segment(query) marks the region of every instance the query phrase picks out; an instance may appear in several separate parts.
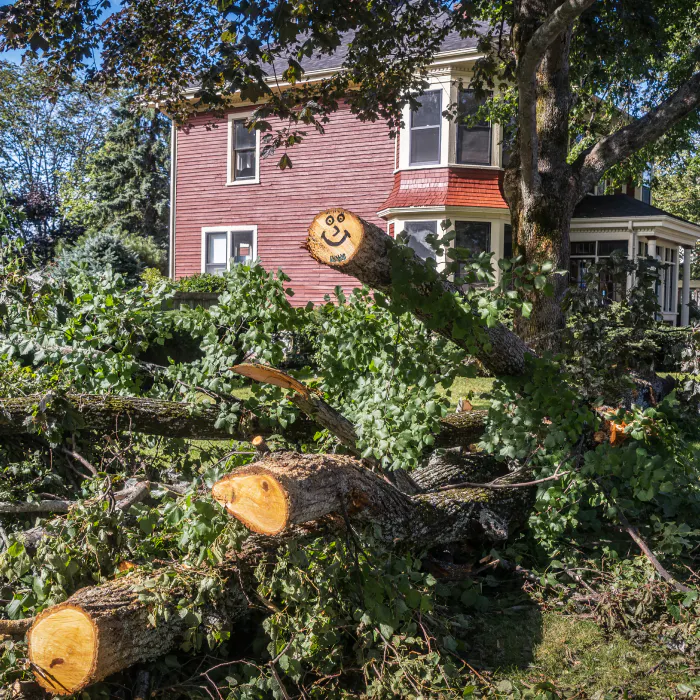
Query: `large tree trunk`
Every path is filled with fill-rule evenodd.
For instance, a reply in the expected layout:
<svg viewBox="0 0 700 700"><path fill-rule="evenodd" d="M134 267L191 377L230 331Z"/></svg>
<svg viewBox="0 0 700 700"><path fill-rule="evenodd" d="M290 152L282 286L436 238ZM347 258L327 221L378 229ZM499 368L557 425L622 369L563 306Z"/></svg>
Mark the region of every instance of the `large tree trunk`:
<svg viewBox="0 0 700 700"><path fill-rule="evenodd" d="M504 178L504 194L510 208L513 228L514 253L524 256L525 264L553 263L554 270L569 271L570 223L578 200L577 187L568 164L569 136L568 130L571 104L569 65L571 24L548 47L534 74L520 76L518 81L519 99L523 107L519 116L519 132L509 167ZM528 295L533 307L530 316L517 315L515 327L519 335L538 351L558 348L565 322L562 307L562 301L568 285L568 275L550 274L548 280L555 292L549 297L536 288ZM514 47L520 70L528 68L524 63L528 45L546 17L560 4L560 0L524 0L515 7L517 30L513 35Z"/></svg>
<svg viewBox="0 0 700 700"><path fill-rule="evenodd" d="M489 329L472 309L465 304L460 290L440 276L435 269L428 266L409 249L400 247L381 229L344 209L333 209L318 214L311 225L306 247L318 262L332 267L391 297L397 306L411 312L425 323L428 328L443 335L480 360L486 368L497 375L518 375L525 373L525 358L531 351L518 336L501 324Z"/></svg>
<svg viewBox="0 0 700 700"><path fill-rule="evenodd" d="M502 540L527 517L528 491L523 489L451 489L409 497L361 466L357 460L344 456L280 453L233 474L243 478L226 480L213 492L231 508L242 508L258 530L279 531L280 525L286 529L276 537L254 535L217 571L227 582L205 613L223 627L230 627L251 612L249 600L255 599L255 583L250 573L263 558L273 562L278 548L302 535L345 534L346 519L351 525L380 524L386 546L419 549L469 538L476 543ZM176 646L188 625L176 612L176 601L184 595L180 590L163 591L169 616L159 616L156 625L149 618L153 605L142 598L136 587L144 583L145 575L137 574L78 591L64 603L48 609L38 616L28 634L29 655L38 682L55 694L71 694L134 664L160 657ZM448 475L432 474L430 465L415 473L437 489L458 475L453 469ZM293 523L324 517L323 525L289 526Z"/></svg>

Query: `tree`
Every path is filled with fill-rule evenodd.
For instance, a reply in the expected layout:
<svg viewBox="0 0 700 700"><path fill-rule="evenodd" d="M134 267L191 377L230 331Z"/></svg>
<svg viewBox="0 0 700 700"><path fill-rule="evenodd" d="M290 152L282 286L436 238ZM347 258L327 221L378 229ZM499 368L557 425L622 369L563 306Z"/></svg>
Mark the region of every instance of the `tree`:
<svg viewBox="0 0 700 700"><path fill-rule="evenodd" d="M83 167L89 155L99 142L106 124L103 103L79 84L55 86L36 61L29 60L21 66L2 61L0 65L0 181L5 199L24 213L21 229L24 236L43 259L49 258L57 240L74 240L84 229L79 223L66 220L60 210L62 185L71 173Z"/></svg>
<svg viewBox="0 0 700 700"><path fill-rule="evenodd" d="M89 233L101 232L139 239L150 238L162 249L167 248L169 199L169 121L153 109L133 111L133 99L125 97L112 109L103 143L89 158L87 164L76 173L73 190L64 206L69 218L87 227Z"/></svg>
<svg viewBox="0 0 700 700"><path fill-rule="evenodd" d="M515 248L531 264L551 263L556 270L568 270L570 220L576 204L606 172L654 145L663 136L673 135L677 144L698 125L700 74L697 70L697 23L687 21L698 12L692 0L677 0L661 5L648 0L629 6L616 0L528 0L519 3L478 1L465 5L431 0L397 5L392 2L322 2L310 4L263 2L216 5L205 0L172 3L126 2L118 13L101 22L99 8L20 0L4 9L4 46L25 49L34 55L42 51L43 62L54 75L64 78L83 65L83 57L98 44L104 45L102 66L91 70L93 78L108 83L132 80L147 98L166 104L173 114L184 115L191 107L180 100L183 90L194 83L202 102L223 107L227 93L237 90L246 98L267 100L255 125L266 131L272 127L264 117L280 115L289 125L271 135L270 146L287 147L302 137L299 126L312 125L320 129L341 98L346 98L363 119L386 118L393 128L400 123L400 109L424 88L422 76L448 31L480 35L479 48L484 54L473 82L476 87L509 95L513 120L511 158L505 179L505 195L512 212ZM518 331L527 339L554 344L564 321L561 307L567 277L552 272L547 285L529 292L533 311L518 318ZM353 32L343 71L312 84L300 84L303 56L336 50L346 32ZM291 84L293 88L279 93L264 80L268 73ZM491 102L504 122L509 115L498 94Z"/></svg>

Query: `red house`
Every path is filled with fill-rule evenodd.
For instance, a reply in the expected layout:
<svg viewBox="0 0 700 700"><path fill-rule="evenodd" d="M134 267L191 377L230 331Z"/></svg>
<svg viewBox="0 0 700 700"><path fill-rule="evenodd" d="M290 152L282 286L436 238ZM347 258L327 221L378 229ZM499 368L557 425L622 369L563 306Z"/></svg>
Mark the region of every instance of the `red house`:
<svg viewBox="0 0 700 700"><path fill-rule="evenodd" d="M425 243L426 234L440 232L443 221L450 220L456 231L455 245L477 252L488 251L497 259L511 255L510 213L500 191L505 155L502 148L502 131L498 124L484 123L468 128L442 117L447 106L458 102L466 114L479 108L473 92L467 89L478 53L475 38L464 39L455 34L448 36L430 71L429 85L416 112L405 108L404 126L398 138L391 139L386 124L361 122L343 107L333 117L323 136L311 131L292 152L293 169L279 170L276 158L260 158L260 133L249 133L244 122L256 107L232 95L230 112L222 120L202 110L185 128L173 124L170 275L175 279L201 272L219 272L234 264L257 259L269 270L283 269L292 281L295 303L318 302L337 285L352 288L351 279L315 262L303 247L308 227L318 211L340 205L385 228L390 235L406 232L415 251L423 256L434 254ZM678 280L679 248L693 248L700 235L700 228L652 206L649 185L643 184L616 195L588 196L576 210L571 236L571 280L580 282L588 264L621 249L629 256L654 255L667 265L657 291L665 322L687 324L690 255L684 255L681 314L678 318ZM307 60L304 66L307 80L321 80L343 65L344 51Z"/></svg>

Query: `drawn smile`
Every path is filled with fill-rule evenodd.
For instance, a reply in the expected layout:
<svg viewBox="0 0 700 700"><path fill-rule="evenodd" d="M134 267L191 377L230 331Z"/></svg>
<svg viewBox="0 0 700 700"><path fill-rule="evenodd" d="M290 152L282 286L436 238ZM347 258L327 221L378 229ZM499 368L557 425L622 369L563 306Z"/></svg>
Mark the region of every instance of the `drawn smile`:
<svg viewBox="0 0 700 700"><path fill-rule="evenodd" d="M350 235L347 230L343 229L343 234L344 234L340 240L336 242L331 241L326 235L325 231L323 232L321 237L324 242L328 245L332 247L337 247L343 244ZM335 231L334 236L340 235L340 229L336 224L334 227Z"/></svg>

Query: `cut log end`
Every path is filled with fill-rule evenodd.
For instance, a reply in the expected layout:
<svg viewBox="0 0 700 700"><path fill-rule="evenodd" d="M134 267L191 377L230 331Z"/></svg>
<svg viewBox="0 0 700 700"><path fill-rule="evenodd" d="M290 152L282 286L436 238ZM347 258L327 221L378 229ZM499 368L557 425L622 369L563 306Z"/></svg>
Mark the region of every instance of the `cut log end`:
<svg viewBox="0 0 700 700"><path fill-rule="evenodd" d="M324 211L318 214L310 226L307 241L307 247L312 256L321 263L335 267L341 267L350 262L361 245L364 235L364 228L360 219L351 212L342 208L337 208Z"/></svg>
<svg viewBox="0 0 700 700"><path fill-rule="evenodd" d="M286 491L277 479L266 471L260 471L229 475L215 484L212 489L212 495L215 500L225 507L227 511L254 532L266 535L277 535L289 524L289 509Z"/></svg>
<svg viewBox="0 0 700 700"><path fill-rule="evenodd" d="M29 655L38 683L51 693L62 695L75 693L90 683L97 663L97 634L95 626L88 615L77 606L65 605L49 609L45 614L39 616L29 632Z"/></svg>

